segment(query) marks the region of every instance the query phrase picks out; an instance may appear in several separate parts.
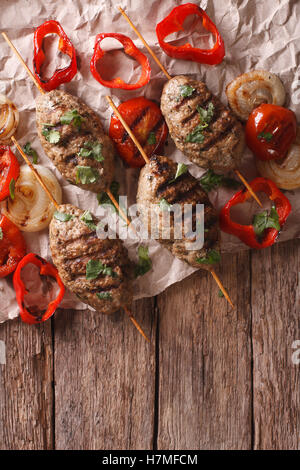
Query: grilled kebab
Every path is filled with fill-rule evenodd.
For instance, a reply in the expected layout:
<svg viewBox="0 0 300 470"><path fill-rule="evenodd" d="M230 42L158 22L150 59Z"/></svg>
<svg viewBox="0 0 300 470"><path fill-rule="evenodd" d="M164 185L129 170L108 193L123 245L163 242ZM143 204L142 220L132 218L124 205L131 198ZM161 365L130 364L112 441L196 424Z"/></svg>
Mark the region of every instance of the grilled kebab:
<svg viewBox="0 0 300 470"><path fill-rule="evenodd" d="M84 189L98 193L106 190L110 186L114 172L114 147L110 137L105 134L99 116L78 98L61 90L53 90L38 97L36 104L36 113L38 133L45 152L60 172L70 183L75 184Z"/></svg>
<svg viewBox="0 0 300 470"><path fill-rule="evenodd" d="M127 250L120 239L98 239L96 232L96 223L90 221L86 223L82 219L84 211L69 204L59 206L59 212L68 216L63 221L53 217L49 229L49 236L53 262L57 268L63 282L80 300L105 314L109 314L132 303L132 288L131 281L133 277L132 265L128 257ZM105 134L100 120L96 113L79 99L61 90L54 90L38 97L36 107L38 133L45 151L60 172L70 183L75 184L84 189L99 193L106 190L110 185L113 178L114 168L114 147L110 138ZM87 179L79 177L82 168L92 176Z"/></svg>
<svg viewBox="0 0 300 470"><path fill-rule="evenodd" d="M120 239L98 239L96 232L96 225L97 221L93 218L94 227L84 221L84 211L70 204L59 205L59 212L67 215L65 222L54 217L51 221L49 235L52 258L55 265L63 282L80 300L105 314L109 314L125 306L129 306L132 302L132 286L133 272L132 265L128 257L127 250Z"/></svg>
<svg viewBox="0 0 300 470"><path fill-rule="evenodd" d="M147 228L149 221L149 210L150 205L158 215L156 219L158 225L159 241L162 245L169 249L173 255L179 258L194 267L198 268L211 269L213 264L205 261L209 259L209 253L213 250L219 252L219 243L220 233L218 223L218 217L217 213L211 204L206 194L202 189L197 179L187 172L175 179L177 164L165 156L153 156L148 164L143 167L140 174L137 195L137 201L140 213ZM169 205L178 204L183 208L184 204L191 204L193 208L192 223L192 227L195 232L197 221L194 209L197 204L204 204L204 216L205 238L203 247L200 249L188 249L191 242L188 238L176 239L175 233L176 221L176 217L173 217L171 224L171 237L168 239L163 238L164 225L161 205L162 201ZM182 224L181 219L178 223Z"/></svg>
<svg viewBox="0 0 300 470"><path fill-rule="evenodd" d="M210 92L204 82L195 80L181 74L169 80L164 86L161 99L161 110L165 118L172 138L179 149L194 163L203 168L211 169L217 173L226 173L238 168L240 163L245 144L244 132L241 124L236 118L231 110L223 105L219 99Z"/></svg>

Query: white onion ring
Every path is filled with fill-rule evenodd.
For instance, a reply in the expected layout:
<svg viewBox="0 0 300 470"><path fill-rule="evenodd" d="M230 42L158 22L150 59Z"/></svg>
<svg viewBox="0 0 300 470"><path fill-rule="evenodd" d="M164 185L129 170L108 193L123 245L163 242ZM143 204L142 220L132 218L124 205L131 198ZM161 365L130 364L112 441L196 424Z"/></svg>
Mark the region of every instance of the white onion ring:
<svg viewBox="0 0 300 470"><path fill-rule="evenodd" d="M13 201L9 197L0 204L3 214L7 216L21 231L30 232L36 232L42 230L48 226L52 218L55 209L54 205L50 202L47 195L36 179L29 166L23 165L20 169L20 174L15 186L15 197ZM49 169L39 165L35 165L36 169L56 201L60 204L62 200L62 190L56 178Z"/></svg>
<svg viewBox="0 0 300 470"><path fill-rule="evenodd" d="M8 99L5 95L0 94L0 144L8 144L11 138L15 133L19 123L19 113L16 107L13 102Z"/></svg>
<svg viewBox="0 0 300 470"><path fill-rule="evenodd" d="M256 163L259 173L263 176L272 180L279 188L288 190L292 190L300 187L300 127L298 127L297 138L294 144L290 148L286 158L282 161L271 160L267 161L262 161L257 159Z"/></svg>
<svg viewBox="0 0 300 470"><path fill-rule="evenodd" d="M246 121L253 110L261 104L266 103L282 106L285 101L286 93L283 85L278 76L270 72L259 70L258 70L245 73L239 76L230 83L226 88L226 92L229 104L233 112L242 120Z"/></svg>

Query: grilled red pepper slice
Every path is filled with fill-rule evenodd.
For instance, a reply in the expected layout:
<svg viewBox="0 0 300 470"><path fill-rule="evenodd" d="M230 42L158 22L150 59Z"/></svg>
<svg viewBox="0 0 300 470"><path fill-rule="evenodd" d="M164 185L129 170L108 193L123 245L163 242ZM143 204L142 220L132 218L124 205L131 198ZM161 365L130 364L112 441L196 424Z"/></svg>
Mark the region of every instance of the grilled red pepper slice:
<svg viewBox="0 0 300 470"><path fill-rule="evenodd" d="M0 219L0 278L5 277L14 271L20 261L24 257L26 250L26 246L25 241L22 234L16 225L11 222L7 217L3 216Z"/></svg>
<svg viewBox="0 0 300 470"><path fill-rule="evenodd" d="M56 89L60 84L70 82L77 72L76 52L74 47L59 22L52 20L45 22L36 29L34 35L34 56L33 63L36 77L42 88L46 91L50 91ZM45 54L43 50L43 40L45 36L53 33L59 35L59 42L58 47L61 52L68 55L71 60L69 65L63 68L57 69L49 80L42 79L41 72L41 68L45 59Z"/></svg>
<svg viewBox="0 0 300 470"><path fill-rule="evenodd" d="M235 194L224 207L220 213L220 228L225 232L233 235L237 237L251 248L259 249L268 247L274 244L279 234L279 230L272 228L265 229L262 238L258 239L254 229L253 225L242 225L235 222L231 219L230 211L232 207L245 202L251 198L251 195L245 188ZM254 192L264 192L273 203L278 215L278 220L281 230L291 210L291 205L289 201L286 197L271 180L262 177L258 177L251 182L250 185Z"/></svg>
<svg viewBox="0 0 300 470"><path fill-rule="evenodd" d="M214 65L221 63L225 55L225 51L224 42L216 26L205 12L197 4L188 3L175 7L167 17L157 24L156 28L156 32L159 43L164 52L171 57L178 59L193 61L205 64ZM202 20L204 28L213 34L215 38L215 43L213 48L208 50L192 47L191 44L187 43L181 46L174 46L169 43L166 43L164 39L171 34L183 30L183 24L187 16L192 15L193 14L199 16Z"/></svg>
<svg viewBox="0 0 300 470"><path fill-rule="evenodd" d="M143 97L138 97L126 101L119 105L118 109L121 115L132 130L137 139L142 146L145 152L149 157L155 153L159 153L162 149L168 133L168 129L161 112L156 103ZM114 140L120 157L131 167L141 167L146 163L140 154L134 143L127 133L122 124L117 116L112 114L109 132L110 137Z"/></svg>
<svg viewBox="0 0 300 470"><path fill-rule="evenodd" d="M65 288L56 268L38 255L30 253L24 257L19 264L14 274L13 279L14 289L15 287L17 301L19 306L21 319L26 323L33 324L39 323L45 321L51 317L54 313L63 299L65 291ZM24 283L21 278L21 271L27 264L33 264L38 267L40 271L40 275L49 276L55 279L60 289L58 295L54 300L50 302L46 311L42 312L40 316L36 316L29 312L24 303L24 298L27 293Z"/></svg>
<svg viewBox="0 0 300 470"><path fill-rule="evenodd" d="M104 86L110 88L118 88L128 90L134 90L142 87L148 83L150 79L151 70L148 58L138 49L130 38L122 34L114 33L101 33L96 36L94 51L90 64L90 69L95 79ZM139 62L142 68L141 76L137 82L133 84L129 84L125 82L119 77L111 80L104 80L101 76L97 69L97 62L107 53L101 48L100 44L103 39L108 37L116 39L123 45L125 53Z"/></svg>
<svg viewBox="0 0 300 470"><path fill-rule="evenodd" d="M246 141L248 146L259 160L276 160L283 159L286 155L292 143L296 140L297 130L297 123L295 113L286 108L271 104L262 104L251 113L248 119L246 127Z"/></svg>
<svg viewBox="0 0 300 470"><path fill-rule="evenodd" d="M10 193L9 187L12 180L16 181L20 173L20 169L18 161L16 157L9 147L5 146L0 146L0 201L8 197Z"/></svg>

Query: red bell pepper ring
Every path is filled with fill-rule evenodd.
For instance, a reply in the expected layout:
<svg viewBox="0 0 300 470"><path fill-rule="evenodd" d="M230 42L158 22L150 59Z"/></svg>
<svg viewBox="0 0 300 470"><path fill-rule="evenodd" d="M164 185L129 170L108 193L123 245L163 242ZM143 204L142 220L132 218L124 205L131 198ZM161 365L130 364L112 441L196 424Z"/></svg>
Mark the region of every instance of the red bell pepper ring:
<svg viewBox="0 0 300 470"><path fill-rule="evenodd" d="M259 249L268 247L274 244L280 232L274 228L269 228L265 229L262 239L258 239L254 229L253 225L242 225L235 222L231 219L230 211L232 207L245 202L251 198L251 195L245 188L235 194L223 208L220 213L220 226L221 230L237 237L251 248ZM264 192L274 204L277 212L281 229L285 223L287 218L291 211L291 205L289 201L286 197L271 180L262 177L258 177L251 182L250 185L254 192Z"/></svg>
<svg viewBox="0 0 300 470"><path fill-rule="evenodd" d="M16 225L11 222L7 217L3 216L0 219L0 278L4 278L14 271L20 261L24 256L26 252L26 246L25 241L22 234Z"/></svg>
<svg viewBox="0 0 300 470"><path fill-rule="evenodd" d="M9 196L10 192L9 187L12 180L16 181L20 173L20 169L18 161L16 157L13 153L8 146L0 146L0 201L4 200Z"/></svg>
<svg viewBox="0 0 300 470"><path fill-rule="evenodd" d="M54 313L63 299L65 292L65 287L59 275L57 270L53 265L34 253L29 253L19 263L13 277L13 282L16 294L17 301L20 309L20 315L23 322L31 324L36 324L45 321L51 317ZM24 296L28 293L21 278L21 271L27 264L33 264L38 267L40 271L40 275L49 276L55 279L59 286L60 290L58 296L54 300L50 302L46 311L39 317L30 313L24 303Z"/></svg>
<svg viewBox="0 0 300 470"><path fill-rule="evenodd" d="M76 50L64 31L59 22L52 20L45 22L36 29L34 35L34 56L33 63L36 77L42 88L46 91L50 91L56 89L60 84L70 82L77 72ZM58 47L61 52L68 55L70 57L71 61L69 65L63 68L57 69L49 80L42 79L41 74L41 68L45 58L45 54L43 50L43 40L45 36L53 33L59 35L59 42Z"/></svg>
<svg viewBox="0 0 300 470"><path fill-rule="evenodd" d="M187 3L174 8L167 17L157 24L156 28L156 32L159 43L164 52L171 57L178 59L194 61L205 64L214 65L221 63L225 55L225 51L224 42L216 26L205 12L197 4ZM183 24L187 16L192 15L193 14L199 16L202 20L204 28L213 34L215 38L215 43L213 48L209 50L192 47L191 44L187 43L181 46L175 46L165 42L164 39L171 34L183 30Z"/></svg>
<svg viewBox="0 0 300 470"><path fill-rule="evenodd" d="M151 70L148 58L138 49L130 38L122 34L114 33L101 33L96 36L94 51L90 64L90 69L95 79L104 86L110 88L118 88L128 90L134 90L142 87L148 83L150 79ZM142 68L142 71L139 80L133 84L129 84L123 81L120 77L110 80L103 79L97 69L97 62L103 58L106 53L101 47L100 44L103 39L108 37L116 39L123 45L125 53L139 62Z"/></svg>

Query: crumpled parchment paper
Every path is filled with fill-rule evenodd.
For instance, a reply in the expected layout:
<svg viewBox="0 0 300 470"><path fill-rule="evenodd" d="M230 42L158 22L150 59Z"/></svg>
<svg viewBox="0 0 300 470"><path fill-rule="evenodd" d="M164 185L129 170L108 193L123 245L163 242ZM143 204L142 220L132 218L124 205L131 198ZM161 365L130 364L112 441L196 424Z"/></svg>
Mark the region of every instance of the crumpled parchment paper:
<svg viewBox="0 0 300 470"><path fill-rule="evenodd" d="M117 9L118 4L124 8L171 75L192 74L206 81L209 88L226 102L225 85L240 74L255 68L269 70L279 75L285 86L288 96L286 105L296 112L299 122L300 116L300 74L298 65L300 54L300 2L293 0L206 0L198 2L216 24L225 41L226 57L220 66L214 67L169 58L159 47L154 28L175 6L184 2L171 0L133 1L85 0L18 0L14 1L2 0L0 4L0 29L6 31L28 65L32 68L34 29L46 20L55 19L60 22L77 51L79 70L72 82L63 86L65 90L81 98L100 115L107 131L110 121L111 111L105 99L106 94L112 94L115 104L133 97L143 95L150 99L159 101L165 77ZM35 120L35 101L38 91L27 75L25 71L2 38L0 38L0 93L6 94L17 106L20 112L20 123L17 133L18 140L24 145L28 140L39 153L39 162L48 167L55 173L62 186L64 202L69 202L97 214L98 206L96 195L70 185L61 177L43 151L37 136ZM129 92L104 88L92 77L89 66L96 34L102 32L118 32L130 36L137 46L149 56L152 72L150 84L140 90ZM172 284L190 275L195 270L176 258L153 240L148 245L154 268L135 283L135 298L157 295ZM139 77L139 70L135 62L123 57L120 44L107 40L102 45L116 50L107 57L107 68L112 74L133 81ZM18 309L11 281L3 278L0 282L0 322L17 317ZM286 192L291 202L293 209L279 241L300 237L300 211L299 190ZM121 184L121 194L127 194L132 204L135 200L139 170L125 169L118 158L116 164L116 178ZM186 30L169 38L180 43L188 41L195 45L210 43L210 39L199 23L188 21ZM39 254L51 261L47 230L36 234L25 234L28 250ZM188 161L169 139L164 153L177 161L185 162L194 176L199 176L204 172ZM250 180L257 175L251 152L246 150L240 171ZM222 234L222 251L236 251L247 248L236 238ZM219 210L234 192L222 189L209 194L213 203ZM62 307L79 309L86 308L69 291L63 300ZM137 259L138 243L128 239L127 244L131 259Z"/></svg>

